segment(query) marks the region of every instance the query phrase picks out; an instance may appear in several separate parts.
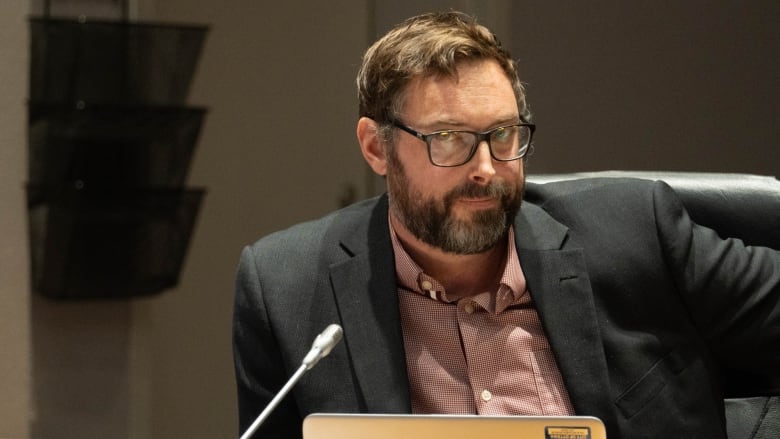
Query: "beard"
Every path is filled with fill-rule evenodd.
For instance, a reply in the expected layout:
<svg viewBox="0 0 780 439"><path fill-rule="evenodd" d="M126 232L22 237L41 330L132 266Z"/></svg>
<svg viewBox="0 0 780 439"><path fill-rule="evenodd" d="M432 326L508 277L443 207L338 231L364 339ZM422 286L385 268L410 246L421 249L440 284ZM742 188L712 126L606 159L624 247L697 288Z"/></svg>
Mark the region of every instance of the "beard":
<svg viewBox="0 0 780 439"><path fill-rule="evenodd" d="M494 181L487 185L481 185L471 182L459 186L449 191L440 199L424 197L420 191L411 185L405 170L393 148L388 148L388 171L387 175L390 209L409 231L418 239L445 252L465 255L481 253L495 246L505 235L520 207L524 190L524 180L515 185L502 181ZM499 207L472 212L468 218L459 218L452 212L452 205L459 198L470 198L491 197L500 201Z"/></svg>

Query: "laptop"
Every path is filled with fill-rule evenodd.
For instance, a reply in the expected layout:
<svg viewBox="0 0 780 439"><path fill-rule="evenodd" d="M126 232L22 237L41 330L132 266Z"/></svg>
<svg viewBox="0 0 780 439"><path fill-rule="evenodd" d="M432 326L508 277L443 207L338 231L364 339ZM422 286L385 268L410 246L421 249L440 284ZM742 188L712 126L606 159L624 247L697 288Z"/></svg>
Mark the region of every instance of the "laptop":
<svg viewBox="0 0 780 439"><path fill-rule="evenodd" d="M586 416L489 416L467 415L412 415L315 413L306 417L303 424L303 439L474 439L479 438L502 439L606 439L606 432L603 424L598 418Z"/></svg>

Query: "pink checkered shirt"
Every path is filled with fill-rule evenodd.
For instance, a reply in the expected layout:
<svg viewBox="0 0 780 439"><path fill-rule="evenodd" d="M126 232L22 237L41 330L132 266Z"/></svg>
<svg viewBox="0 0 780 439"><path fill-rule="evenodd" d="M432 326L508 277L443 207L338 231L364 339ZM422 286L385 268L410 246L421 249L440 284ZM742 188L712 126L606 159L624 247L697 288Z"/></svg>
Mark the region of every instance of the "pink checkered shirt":
<svg viewBox="0 0 780 439"><path fill-rule="evenodd" d="M395 258L402 327L413 413L437 413L503 415L573 415L574 411L532 300L527 290L514 242L514 232L510 228L507 261L498 290L485 292L455 301L448 300L447 293L439 282L424 273L403 248L390 225Z"/></svg>

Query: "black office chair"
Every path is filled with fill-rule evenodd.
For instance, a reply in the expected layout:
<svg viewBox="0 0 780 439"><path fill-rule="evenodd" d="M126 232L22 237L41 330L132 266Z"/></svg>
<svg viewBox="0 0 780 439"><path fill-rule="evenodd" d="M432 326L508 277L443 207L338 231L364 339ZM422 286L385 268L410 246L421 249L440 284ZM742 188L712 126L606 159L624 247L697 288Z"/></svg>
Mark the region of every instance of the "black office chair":
<svg viewBox="0 0 780 439"><path fill-rule="evenodd" d="M528 175L528 182L540 183L567 180L626 177L665 181L677 192L693 220L699 224L712 228L722 236L740 238L748 244L769 247L780 250L780 181L772 177L740 174L628 171L604 171L583 173ZM725 409L729 439L780 439L780 395L780 382L767 377L747 376L741 373L725 371L723 383L726 394Z"/></svg>

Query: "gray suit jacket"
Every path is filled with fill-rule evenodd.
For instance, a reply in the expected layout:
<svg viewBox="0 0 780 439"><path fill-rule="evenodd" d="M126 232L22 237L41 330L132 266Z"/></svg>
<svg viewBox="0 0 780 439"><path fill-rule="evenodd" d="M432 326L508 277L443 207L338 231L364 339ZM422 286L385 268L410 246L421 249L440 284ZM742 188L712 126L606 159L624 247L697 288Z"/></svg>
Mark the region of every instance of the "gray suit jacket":
<svg viewBox="0 0 780 439"><path fill-rule="evenodd" d="M663 183L614 179L528 185L525 201L515 221L516 243L522 269L577 414L597 416L606 423L609 438L725 438L721 366L777 377L780 372L780 252L765 248L747 247L737 240L721 240L713 231L693 224L671 189ZM262 437L300 437L302 417L314 412L410 413L410 404L395 279L394 261L387 220L387 200L385 196L356 204L321 219L269 235L243 251L237 277L234 323L234 347L241 431L245 430L299 365L316 335L330 323L342 324L345 338L324 361L308 372L262 428Z"/></svg>

